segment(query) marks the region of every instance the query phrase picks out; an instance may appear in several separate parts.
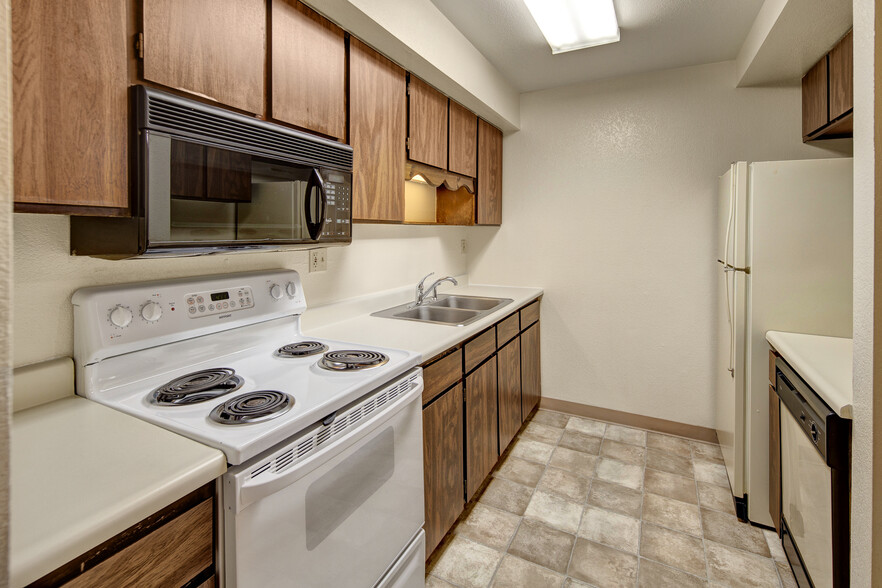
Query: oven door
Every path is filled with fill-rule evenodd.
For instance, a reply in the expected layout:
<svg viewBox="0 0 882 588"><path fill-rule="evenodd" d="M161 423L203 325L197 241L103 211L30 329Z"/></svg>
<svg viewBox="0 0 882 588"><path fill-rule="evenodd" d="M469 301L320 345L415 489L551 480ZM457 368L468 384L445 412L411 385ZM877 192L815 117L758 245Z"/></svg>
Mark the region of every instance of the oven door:
<svg viewBox="0 0 882 588"><path fill-rule="evenodd" d="M304 165L196 142L157 132L146 131L142 134L146 155L141 184L144 196L148 249L255 246L273 247L329 241L349 241L349 224L339 222L348 218L348 189L352 174Z"/></svg>
<svg viewBox="0 0 882 588"><path fill-rule="evenodd" d="M230 470L223 476L224 522L224 575L226 587L290 586L314 587L337 586L369 588L379 583L420 535L424 516L421 398L422 378L416 380L409 391L340 437L327 442L318 453L277 473L271 469L255 474L265 464L299 446L299 438L285 444L267 456ZM418 558L419 579L422 583L423 557Z"/></svg>

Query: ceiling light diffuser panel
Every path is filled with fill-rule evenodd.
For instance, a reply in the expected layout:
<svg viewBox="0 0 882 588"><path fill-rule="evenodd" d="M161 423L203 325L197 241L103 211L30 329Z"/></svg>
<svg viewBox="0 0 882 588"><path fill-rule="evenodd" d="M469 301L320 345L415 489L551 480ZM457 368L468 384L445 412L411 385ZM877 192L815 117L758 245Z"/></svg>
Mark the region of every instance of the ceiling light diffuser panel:
<svg viewBox="0 0 882 588"><path fill-rule="evenodd" d="M620 41L620 32L612 0L523 0L551 48L552 53L556 54Z"/></svg>

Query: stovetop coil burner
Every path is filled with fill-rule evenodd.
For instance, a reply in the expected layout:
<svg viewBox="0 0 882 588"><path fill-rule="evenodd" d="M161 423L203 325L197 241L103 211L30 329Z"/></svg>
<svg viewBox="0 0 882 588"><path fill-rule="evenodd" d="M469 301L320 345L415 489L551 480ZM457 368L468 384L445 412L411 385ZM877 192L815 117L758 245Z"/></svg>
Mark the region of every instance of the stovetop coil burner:
<svg viewBox="0 0 882 588"><path fill-rule="evenodd" d="M212 410L209 416L214 421L224 425L246 424L257 423L275 418L283 414L292 408L295 402L293 397L282 392L271 390L262 390L242 394L219 405Z"/></svg>
<svg viewBox="0 0 882 588"><path fill-rule="evenodd" d="M323 343L316 341L304 341L285 345L276 350L275 355L279 357L290 358L306 357L322 353L328 350L328 346Z"/></svg>
<svg viewBox="0 0 882 588"><path fill-rule="evenodd" d="M353 371L367 369L381 366L389 361L388 356L379 352L359 350L339 350L325 353L318 365L326 370L335 371Z"/></svg>
<svg viewBox="0 0 882 588"><path fill-rule="evenodd" d="M176 406L200 403L225 395L239 389L245 381L239 376L235 375L235 370L228 368L216 368L189 373L180 377L152 391L151 402L156 405L163 406Z"/></svg>

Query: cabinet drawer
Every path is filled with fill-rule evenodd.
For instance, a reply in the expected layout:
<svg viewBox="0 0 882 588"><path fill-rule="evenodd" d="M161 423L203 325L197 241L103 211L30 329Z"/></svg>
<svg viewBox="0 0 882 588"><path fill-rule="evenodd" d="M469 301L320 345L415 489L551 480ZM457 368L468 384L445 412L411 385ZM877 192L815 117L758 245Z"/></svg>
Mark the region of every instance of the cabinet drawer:
<svg viewBox="0 0 882 588"><path fill-rule="evenodd" d="M517 312L497 323L496 327L497 331L497 343L499 347L502 347L518 334L519 330L519 314Z"/></svg>
<svg viewBox="0 0 882 588"><path fill-rule="evenodd" d="M426 365L423 369L424 389L422 397L423 404L426 404L439 394L461 379L462 373L462 350L458 350L430 364Z"/></svg>
<svg viewBox="0 0 882 588"><path fill-rule="evenodd" d="M468 373L493 353L496 349L496 333L495 328L491 328L486 331L465 345L465 371Z"/></svg>
<svg viewBox="0 0 882 588"><path fill-rule="evenodd" d="M213 501L209 499L182 514L68 583L66 587L107 587L128 585L136 578L139 587L181 586L213 564Z"/></svg>
<svg viewBox="0 0 882 588"><path fill-rule="evenodd" d="M522 329L526 329L526 328L539 320L540 314L539 301L536 301L520 310L520 325Z"/></svg>

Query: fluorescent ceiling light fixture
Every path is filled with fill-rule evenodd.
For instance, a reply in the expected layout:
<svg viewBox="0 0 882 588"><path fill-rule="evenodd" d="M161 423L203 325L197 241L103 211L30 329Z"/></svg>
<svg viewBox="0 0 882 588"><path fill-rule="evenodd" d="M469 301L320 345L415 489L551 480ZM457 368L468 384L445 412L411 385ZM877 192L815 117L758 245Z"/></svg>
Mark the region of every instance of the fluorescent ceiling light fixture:
<svg viewBox="0 0 882 588"><path fill-rule="evenodd" d="M554 54L620 41L620 34L614 7L613 0L523 0L528 8L551 48Z"/></svg>

